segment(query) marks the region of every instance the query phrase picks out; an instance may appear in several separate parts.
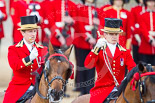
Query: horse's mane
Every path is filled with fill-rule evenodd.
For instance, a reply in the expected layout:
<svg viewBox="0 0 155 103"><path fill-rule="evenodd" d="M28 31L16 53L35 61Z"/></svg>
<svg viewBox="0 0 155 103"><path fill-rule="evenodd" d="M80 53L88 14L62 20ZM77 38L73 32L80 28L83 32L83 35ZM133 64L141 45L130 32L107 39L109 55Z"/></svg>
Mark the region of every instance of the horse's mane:
<svg viewBox="0 0 155 103"><path fill-rule="evenodd" d="M131 79L135 73L139 71L138 66L137 66L133 68L127 75L122 82L118 89L118 91L116 95L116 96L120 96L120 95L125 89L128 83Z"/></svg>

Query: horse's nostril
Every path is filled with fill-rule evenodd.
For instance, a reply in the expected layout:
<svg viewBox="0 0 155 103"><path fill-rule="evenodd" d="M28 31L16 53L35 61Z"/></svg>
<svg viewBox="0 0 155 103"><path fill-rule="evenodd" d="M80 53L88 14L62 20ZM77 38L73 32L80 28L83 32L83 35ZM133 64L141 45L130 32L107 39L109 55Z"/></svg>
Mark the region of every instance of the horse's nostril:
<svg viewBox="0 0 155 103"><path fill-rule="evenodd" d="M54 93L55 90L53 89L52 88L51 93Z"/></svg>
<svg viewBox="0 0 155 103"><path fill-rule="evenodd" d="M51 93L51 96L55 97L54 96L56 92L56 90L54 89L52 89L50 95Z"/></svg>
<svg viewBox="0 0 155 103"><path fill-rule="evenodd" d="M62 96L63 95L63 91L61 91L63 90L59 91L59 96Z"/></svg>

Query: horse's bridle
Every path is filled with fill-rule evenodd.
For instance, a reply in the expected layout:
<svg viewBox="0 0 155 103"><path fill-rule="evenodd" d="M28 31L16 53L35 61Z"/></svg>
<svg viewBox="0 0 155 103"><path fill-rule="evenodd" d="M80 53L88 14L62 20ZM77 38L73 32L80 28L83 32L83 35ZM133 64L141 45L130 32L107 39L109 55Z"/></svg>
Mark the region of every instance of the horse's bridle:
<svg viewBox="0 0 155 103"><path fill-rule="evenodd" d="M38 85L36 87L36 91L41 98L44 99L49 99L49 102L59 103L62 99L63 98L64 90L65 87L68 82L68 80L65 80L60 76L59 75L54 77L55 78L51 78L53 79L49 82L47 71L49 70L50 66L49 60L56 56L60 56L63 57L70 63L68 59L65 55L56 53L54 54L53 54L50 56L49 57L45 64L45 68L43 69L44 77L46 81L48 84L48 92L46 97L41 94L39 90L39 84L35 84ZM55 90L51 88L51 85L54 80L61 80L63 85L62 84L62 89L60 93L61 96L59 100L55 101L53 99L51 95L51 91L53 96L55 94L53 94Z"/></svg>
<svg viewBox="0 0 155 103"><path fill-rule="evenodd" d="M139 87L140 102L141 101L141 103L144 103L143 97L141 97L145 95L146 92L146 85L145 85L145 82L150 75L155 75L155 72L146 72L146 73L140 73L138 72L134 74L133 79L131 81L130 85L133 85L132 83L134 83L134 81L138 81L138 87ZM125 97L123 92L123 97L127 103L129 103L128 100ZM154 103L155 102L155 100L148 101L146 103ZM146 76L142 82L141 77ZM134 87L133 88L134 88ZM133 89L134 90L134 89Z"/></svg>
<svg viewBox="0 0 155 103"><path fill-rule="evenodd" d="M139 92L141 103L144 103L143 96L147 95L146 94L146 87L145 82L148 78L150 75L155 75L155 72L151 72L153 73L149 72L147 73L143 73L140 77L139 81L138 82L138 88L139 86L138 90L139 88ZM155 100L150 100L152 101L148 101L145 103L155 103ZM142 82L141 77L144 77L142 76L146 76ZM140 75L140 74L139 73L139 75Z"/></svg>

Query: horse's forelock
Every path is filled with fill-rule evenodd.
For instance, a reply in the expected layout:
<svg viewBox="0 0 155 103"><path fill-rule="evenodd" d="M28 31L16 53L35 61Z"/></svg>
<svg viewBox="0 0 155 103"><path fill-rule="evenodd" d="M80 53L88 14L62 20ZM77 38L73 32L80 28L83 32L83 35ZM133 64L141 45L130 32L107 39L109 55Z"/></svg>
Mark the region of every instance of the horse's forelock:
<svg viewBox="0 0 155 103"><path fill-rule="evenodd" d="M56 53L64 54L63 53L63 51L61 49L57 49L53 51Z"/></svg>
<svg viewBox="0 0 155 103"><path fill-rule="evenodd" d="M66 60L67 59L61 56L55 56L51 58L54 58L52 59L60 60L62 62L66 61L69 62Z"/></svg>

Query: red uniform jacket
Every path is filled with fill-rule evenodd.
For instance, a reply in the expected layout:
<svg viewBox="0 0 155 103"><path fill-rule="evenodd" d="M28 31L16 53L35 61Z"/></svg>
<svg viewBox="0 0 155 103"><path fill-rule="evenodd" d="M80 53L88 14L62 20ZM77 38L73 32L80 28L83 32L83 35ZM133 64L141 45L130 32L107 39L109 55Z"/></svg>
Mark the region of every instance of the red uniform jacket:
<svg viewBox="0 0 155 103"><path fill-rule="evenodd" d="M100 8L101 12L107 11L110 7L111 9L111 5L109 4L107 4L105 5Z"/></svg>
<svg viewBox="0 0 155 103"><path fill-rule="evenodd" d="M75 27L76 31L75 29L76 32L73 44L78 48L86 49L90 50L88 49L92 49L92 45L87 41L85 40L88 38L86 34L86 33L90 33L88 35L90 34L93 37L91 30L91 27L93 27L93 20L95 11L96 9L97 13L100 13L98 12L99 10L98 8L94 8L94 6L81 5L79 6L78 7L77 16L78 18L77 23ZM100 19L99 16L98 14L98 18L99 19ZM97 32L96 35L98 38Z"/></svg>
<svg viewBox="0 0 155 103"><path fill-rule="evenodd" d="M44 0L40 3L42 10L43 14L42 12L43 21L41 26L42 30L41 40L42 44L44 42L48 43L49 41L49 39L46 35L44 29L46 28L50 29L48 17L48 12L47 12L49 8L49 4L51 3L51 0Z"/></svg>
<svg viewBox="0 0 155 103"><path fill-rule="evenodd" d="M47 52L47 48L35 43L35 45L38 51L38 62L37 64L37 59L33 60L33 64L28 58L30 54L30 53L23 41L23 40L16 45L10 46L8 50L8 58L9 64L12 70L13 70L13 74L14 74L10 83L6 91L3 103L15 103L27 90L31 84L35 85L35 78L36 76L32 74L33 72L37 70L40 74L42 70L42 65L39 69L38 66L38 64L39 63L43 62L45 57L44 57Z"/></svg>
<svg viewBox="0 0 155 103"><path fill-rule="evenodd" d="M141 44L139 47L139 53L143 54L154 55L155 53L155 47L154 47L150 44L150 40L153 39L155 39L155 16L155 12L150 12L146 11L144 14L142 14L140 18L141 18L140 21L140 28L141 26L140 30L142 35L142 39ZM148 33L151 31L154 32L153 34Z"/></svg>
<svg viewBox="0 0 155 103"><path fill-rule="evenodd" d="M65 16L65 11L68 10L69 16L71 16L75 21L77 20L75 20L77 16L76 17L77 6L72 1L68 0L64 0L64 5L63 3L64 6L62 6L62 2L63 0L53 0L49 6L48 15L49 13L48 18L50 22L51 32L52 32L51 37L51 43L55 46L61 46L61 44L57 38L56 37L56 31L55 31L56 29L60 30L61 33L62 30L62 26L60 25L64 22L63 21L62 18L63 20L62 12ZM66 40L66 43L68 46L72 44L74 36L74 30L70 28L73 27L73 28L75 27L71 26L68 31L67 34L68 32L69 36ZM65 6L66 5L68 5L68 8ZM61 11L65 10L64 11L64 12ZM65 2L66 1L68 2Z"/></svg>
<svg viewBox="0 0 155 103"><path fill-rule="evenodd" d="M105 13L104 12L112 8L112 5L108 4L107 4L103 6L99 9L99 14L101 18L101 22L102 28L103 29L105 24L104 23Z"/></svg>
<svg viewBox="0 0 155 103"><path fill-rule="evenodd" d="M114 80L105 63L105 61L103 55L103 50L101 50L98 55L96 55L92 52L89 53L86 58L84 63L86 68L91 68L96 67L97 75L97 79L95 83L95 86L91 89L90 93L91 95L90 99L90 103L102 103L110 93L113 89L115 86ZM113 73L117 80L120 85L121 81L124 79L125 69L126 66L129 71L136 66L132 57L129 50L128 51L118 44L117 45L114 56L113 58L109 48L106 45L104 46L108 56L109 62L110 62Z"/></svg>
<svg viewBox="0 0 155 103"><path fill-rule="evenodd" d="M140 30L139 32L140 26L139 22L140 20L140 16L144 13L146 8L144 7L146 6L142 6L138 5L138 6L132 8L131 11L131 23L132 37L132 44L137 45L138 45L138 43L135 38L134 35L137 34L140 36Z"/></svg>
<svg viewBox="0 0 155 103"><path fill-rule="evenodd" d="M7 18L6 9L6 5L5 0L0 0L0 10L2 13L3 17L4 18L0 19L0 40L4 37L4 33L3 26L2 22L6 20Z"/></svg>
<svg viewBox="0 0 155 103"><path fill-rule="evenodd" d="M130 25L129 20L130 15L129 11L125 10L126 9L116 10L113 6L109 6L112 7L108 9L103 13L105 13L105 17L108 18L117 18L122 19L122 21L123 27L119 27L123 30L123 33L120 34L119 39L119 44L123 46L124 47L126 47L126 43L127 39L129 39L131 35L131 31L130 27L131 23Z"/></svg>
<svg viewBox="0 0 155 103"><path fill-rule="evenodd" d="M32 11L33 10L29 8L29 4L27 4L25 0L19 0L15 2L13 2L11 10L11 16L13 23L13 39L14 43L17 43L21 41L23 37L19 30L16 29L20 28L19 24L20 26L20 17L23 16L29 16ZM42 10L41 12L41 7L42 6L38 7L37 12L38 10L40 17L42 14L41 15ZM38 43L39 40L38 39L38 35L36 40ZM39 5L40 5L38 2L34 2L36 3ZM29 3L35 3L32 1Z"/></svg>
<svg viewBox="0 0 155 103"><path fill-rule="evenodd" d="M99 9L102 9L102 11L106 11L107 7L110 7L112 5L110 4L106 4Z"/></svg>
<svg viewBox="0 0 155 103"><path fill-rule="evenodd" d="M12 4L14 1L15 0L9 0L9 13L10 15L11 11Z"/></svg>

